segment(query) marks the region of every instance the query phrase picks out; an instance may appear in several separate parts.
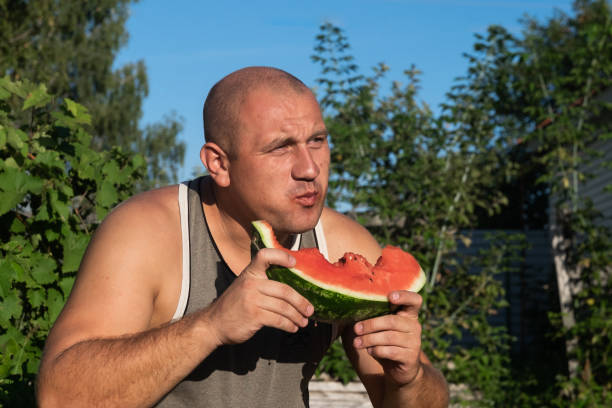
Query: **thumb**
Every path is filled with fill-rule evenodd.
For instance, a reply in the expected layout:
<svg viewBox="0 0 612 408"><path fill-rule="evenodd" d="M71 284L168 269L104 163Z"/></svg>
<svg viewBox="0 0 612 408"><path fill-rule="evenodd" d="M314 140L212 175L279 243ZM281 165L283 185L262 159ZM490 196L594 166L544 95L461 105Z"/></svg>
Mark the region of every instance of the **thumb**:
<svg viewBox="0 0 612 408"><path fill-rule="evenodd" d="M290 253L279 249L271 248L265 248L258 251L256 255L246 269L249 274L259 277L266 277L265 271L272 265L276 265L289 268L295 266L296 260Z"/></svg>

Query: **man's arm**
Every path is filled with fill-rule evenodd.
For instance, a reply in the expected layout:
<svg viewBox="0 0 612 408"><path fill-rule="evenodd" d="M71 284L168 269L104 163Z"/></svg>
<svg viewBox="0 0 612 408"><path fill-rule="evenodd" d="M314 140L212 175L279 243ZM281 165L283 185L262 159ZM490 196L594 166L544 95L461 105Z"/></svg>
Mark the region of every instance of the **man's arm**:
<svg viewBox="0 0 612 408"><path fill-rule="evenodd" d="M144 197L134 199L115 210L98 230L83 260L76 283L65 307L53 328L46 343L38 379L37 397L40 407L99 406L119 406L123 407L152 405L170 390L217 347L222 344L239 343L245 341L264 325L290 331L305 326L313 308L306 300L286 285L267 280L265 270L270 263L291 266L294 260L284 252L275 250L260 251L253 261L218 299L206 308L173 323L168 324L178 300L180 277L174 268L180 268L180 230L173 230L179 223L177 214L162 205L165 193L172 196L171 203L176 203L176 190L170 192L145 193Z"/></svg>
<svg viewBox="0 0 612 408"><path fill-rule="evenodd" d="M151 406L192 370L197 364L196 356L206 356L216 348L216 339L210 336L210 332L199 315L193 314L173 324L134 334L118 337L84 340L58 352L55 347L45 351L45 355L39 374L37 399L40 407L58 407L107 406L112 407Z"/></svg>
<svg viewBox="0 0 612 408"><path fill-rule="evenodd" d="M403 291L390 293L389 301L401 307L395 314L370 319L342 328L343 345L362 382L366 388L374 407L446 407L448 403L448 390L446 382L441 373L433 367L426 355L421 350L421 327L417 316L421 305L421 298L419 294ZM348 251L361 253L373 264L381 253L379 245L365 228L344 216L326 209L323 219L331 259L337 259Z"/></svg>

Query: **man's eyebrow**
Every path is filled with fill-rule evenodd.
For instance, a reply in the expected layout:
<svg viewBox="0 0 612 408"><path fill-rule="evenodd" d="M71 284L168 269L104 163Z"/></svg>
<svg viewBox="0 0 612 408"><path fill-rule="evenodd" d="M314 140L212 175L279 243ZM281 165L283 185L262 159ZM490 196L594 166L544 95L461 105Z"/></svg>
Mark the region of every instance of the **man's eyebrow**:
<svg viewBox="0 0 612 408"><path fill-rule="evenodd" d="M289 144L295 143L296 139L292 136L280 136L267 143L266 145L262 146L261 151L268 151L272 150L277 147ZM323 129L313 133L309 138L310 140L315 137L322 136L328 137L329 133L327 129Z"/></svg>
<svg viewBox="0 0 612 408"><path fill-rule="evenodd" d="M274 148L295 142L295 138L291 136L281 136L274 139L265 145L261 148L262 151L266 151L273 150Z"/></svg>

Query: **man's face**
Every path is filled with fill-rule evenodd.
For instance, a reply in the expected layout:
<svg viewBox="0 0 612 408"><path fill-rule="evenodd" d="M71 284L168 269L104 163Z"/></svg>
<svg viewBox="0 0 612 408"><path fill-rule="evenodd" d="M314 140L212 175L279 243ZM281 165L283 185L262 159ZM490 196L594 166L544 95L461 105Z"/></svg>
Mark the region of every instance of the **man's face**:
<svg viewBox="0 0 612 408"><path fill-rule="evenodd" d="M322 211L327 190L330 155L326 129L318 103L311 92L278 91L261 89L252 91L240 107L240 129L235 150L235 156L230 165L230 189L234 192L242 211L251 219L263 219L269 222L277 232L300 232L313 228Z"/></svg>

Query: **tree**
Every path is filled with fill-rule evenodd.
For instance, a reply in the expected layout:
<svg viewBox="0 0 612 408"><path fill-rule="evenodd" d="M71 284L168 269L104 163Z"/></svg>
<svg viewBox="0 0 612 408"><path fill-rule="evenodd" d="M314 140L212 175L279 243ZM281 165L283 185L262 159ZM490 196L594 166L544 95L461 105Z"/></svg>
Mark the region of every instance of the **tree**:
<svg viewBox="0 0 612 408"><path fill-rule="evenodd" d="M521 37L513 36L501 27L488 29L492 36L478 43L475 49L480 55L491 54L506 63L496 65L489 73L490 82L495 85L495 114L508 118L521 150L526 153L517 163L521 168L538 169L530 174L534 182L531 186L544 190L550 202L552 243L561 310L553 316L560 329L559 334L567 343L568 364L565 372L561 371L553 402L561 406L608 406L612 401L609 379L612 372L611 345L612 288L611 284L612 232L601 224L601 215L581 189L583 182L607 170L589 168L588 163L602 155L597 149L610 135L612 107L600 94L612 89L612 14L609 2L604 0L580 0L573 3L573 16L558 12L553 18L542 23L530 18L524 20L524 30ZM527 203L526 211L534 211L535 207ZM603 166L611 166L604 161Z"/></svg>
<svg viewBox="0 0 612 408"><path fill-rule="evenodd" d="M407 85L394 81L385 95L379 85L389 68L383 63L376 66L372 77L361 75L349 51L348 41L342 30L330 24L324 24L318 37L313 60L322 65L322 94L318 96L326 110L325 120L331 136L332 156L329 203L356 218L369 229L382 244L398 245L414 254L430 278L424 290L424 305L422 309L423 348L451 382L465 384L468 396L479 395L478 405L503 404L509 397L500 391L509 387L508 351L509 339L504 328L489 325L489 316L505 305L504 290L496 275L511 268L510 261L521 246L520 238L491 237L489 249L474 257L456 257L457 240L469 244L469 237L463 235L462 229L470 228L475 219L477 207L494 213L506 200L497 188L499 172L491 171L505 166L500 153L506 142L495 131L497 123L490 114L490 92L479 81L458 87L449 96L452 102L447 107L444 115L436 118L428 107L417 103L418 71L413 67L405 72ZM346 381L345 364L338 360L338 346L324 359L322 368ZM488 64L474 66L474 75L479 79L488 68ZM459 340L469 334L476 343L469 348Z"/></svg>
<svg viewBox="0 0 612 408"><path fill-rule="evenodd" d="M126 65L115 70L113 66L117 52L127 42L127 34L124 27L128 14L129 0L78 1L74 0L0 0L0 71L1 75L7 75L14 80L27 79L35 83L44 83L52 94L79 102L87 107L92 116L92 147L99 151L117 146L146 153L149 166L148 177L142 188L160 185L177 178L177 165L183 164L185 144L176 139L182 128L179 120L172 116L143 130L139 129L139 121L142 115L142 101L147 96L148 88L145 64L141 61Z"/></svg>

